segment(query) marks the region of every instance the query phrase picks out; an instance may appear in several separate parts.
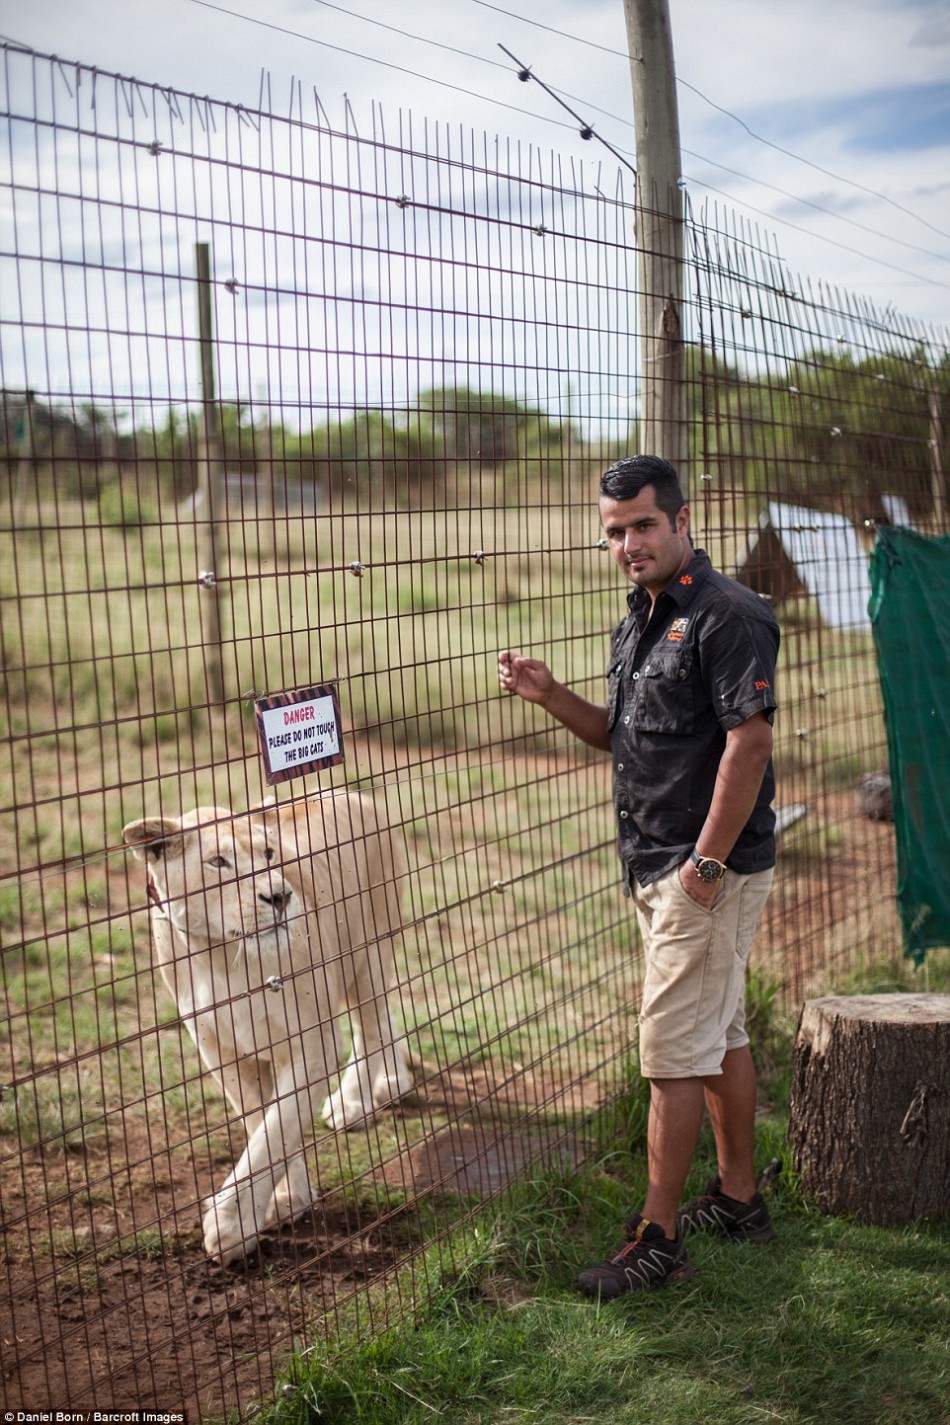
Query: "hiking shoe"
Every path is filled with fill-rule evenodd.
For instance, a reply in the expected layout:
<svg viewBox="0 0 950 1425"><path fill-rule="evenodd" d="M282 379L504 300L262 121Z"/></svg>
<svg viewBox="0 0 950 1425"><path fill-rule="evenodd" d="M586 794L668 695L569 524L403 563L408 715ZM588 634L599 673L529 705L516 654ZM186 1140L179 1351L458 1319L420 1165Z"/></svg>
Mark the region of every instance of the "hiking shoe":
<svg viewBox="0 0 950 1425"><path fill-rule="evenodd" d="M618 1297L626 1293L643 1291L688 1279L694 1274L681 1237L668 1239L659 1225L635 1213L626 1222L626 1240L622 1246L602 1264L583 1271L575 1278L574 1287L586 1295L605 1299Z"/></svg>
<svg viewBox="0 0 950 1425"><path fill-rule="evenodd" d="M678 1213L679 1232L708 1231L736 1241L768 1242L775 1236L769 1212L761 1193L757 1191L749 1203L742 1203L723 1194L720 1188L720 1179L718 1175L709 1180L705 1194L685 1204Z"/></svg>

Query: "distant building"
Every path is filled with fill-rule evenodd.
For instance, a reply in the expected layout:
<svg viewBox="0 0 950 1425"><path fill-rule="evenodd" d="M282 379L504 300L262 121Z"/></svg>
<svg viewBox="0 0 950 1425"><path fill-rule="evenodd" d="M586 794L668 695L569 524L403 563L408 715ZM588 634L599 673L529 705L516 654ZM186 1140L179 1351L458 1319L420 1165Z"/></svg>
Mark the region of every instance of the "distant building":
<svg viewBox="0 0 950 1425"><path fill-rule="evenodd" d="M316 514L324 505L324 492L316 482L276 477L273 483L273 506L269 481L259 475L231 471L223 473L221 485L225 516L230 519L262 519L271 516L296 516ZM184 518L193 517L199 513L203 502L203 491L195 490L178 504L178 514Z"/></svg>

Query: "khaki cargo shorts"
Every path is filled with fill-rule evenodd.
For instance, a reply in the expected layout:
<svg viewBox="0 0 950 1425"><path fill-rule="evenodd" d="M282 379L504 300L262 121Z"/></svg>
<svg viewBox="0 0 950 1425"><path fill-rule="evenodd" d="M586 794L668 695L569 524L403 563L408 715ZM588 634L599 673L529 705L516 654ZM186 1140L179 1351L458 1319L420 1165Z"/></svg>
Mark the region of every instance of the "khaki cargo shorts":
<svg viewBox="0 0 950 1425"><path fill-rule="evenodd" d="M755 930L771 888L773 869L746 875L727 870L714 906L709 912L690 899L679 881L679 867L645 888L634 881L631 888L645 949L646 967L639 1021L641 1074L650 1079L703 1077L719 1075L724 1054L749 1043L745 1027L745 970Z"/></svg>

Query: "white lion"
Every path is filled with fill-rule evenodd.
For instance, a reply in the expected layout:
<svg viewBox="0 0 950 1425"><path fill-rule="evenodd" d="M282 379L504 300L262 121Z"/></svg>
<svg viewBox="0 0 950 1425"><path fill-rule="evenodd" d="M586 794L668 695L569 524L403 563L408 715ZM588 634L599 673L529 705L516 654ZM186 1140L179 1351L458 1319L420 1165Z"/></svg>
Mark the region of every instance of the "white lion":
<svg viewBox="0 0 950 1425"><path fill-rule="evenodd" d="M147 868L153 942L158 966L201 1056L244 1121L248 1140L244 1154L205 1208L202 1225L205 1250L225 1264L252 1252L262 1228L301 1215L314 1201L303 1154L318 1111L332 1128L350 1128L409 1091L412 1082L404 1047L397 1039L389 1002L394 982L394 939L401 927L399 872L390 829L378 818L371 798L340 792L239 815L218 807L200 807L179 818L148 818L126 824L122 837ZM339 1015L350 1011L353 1050L337 1090L329 1095L330 1080L340 1063Z"/></svg>

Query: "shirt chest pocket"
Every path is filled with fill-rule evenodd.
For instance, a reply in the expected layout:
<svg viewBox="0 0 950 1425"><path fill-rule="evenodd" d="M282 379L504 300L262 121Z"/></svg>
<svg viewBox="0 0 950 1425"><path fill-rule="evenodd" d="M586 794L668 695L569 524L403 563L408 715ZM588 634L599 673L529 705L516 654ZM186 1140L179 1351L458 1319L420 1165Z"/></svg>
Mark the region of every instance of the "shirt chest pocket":
<svg viewBox="0 0 950 1425"><path fill-rule="evenodd" d="M652 654L641 668L631 675L633 694L631 715L634 727L646 731L687 736L693 732L695 703L692 676L692 653L688 650L670 652L664 649Z"/></svg>

